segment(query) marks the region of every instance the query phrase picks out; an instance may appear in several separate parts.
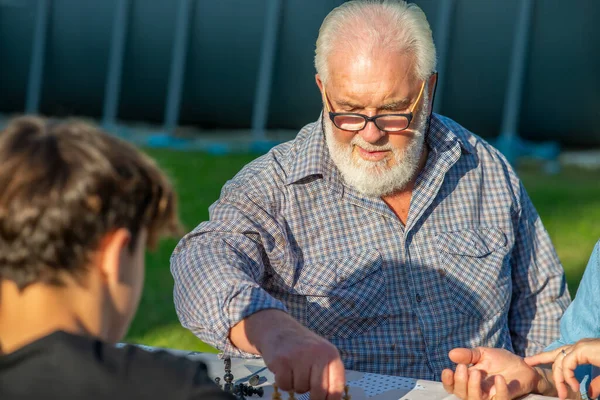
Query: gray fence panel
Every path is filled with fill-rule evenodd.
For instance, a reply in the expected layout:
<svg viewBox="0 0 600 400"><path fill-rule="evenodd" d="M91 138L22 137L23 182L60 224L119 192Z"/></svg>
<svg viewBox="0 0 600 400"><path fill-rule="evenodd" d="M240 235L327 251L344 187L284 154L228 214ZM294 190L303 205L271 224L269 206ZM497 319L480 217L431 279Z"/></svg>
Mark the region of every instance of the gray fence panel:
<svg viewBox="0 0 600 400"><path fill-rule="evenodd" d="M573 1L553 0L536 0L531 47L520 125L520 136L537 140L556 140L566 143L583 146L600 145L600 57L600 0L577 0Z"/></svg>
<svg viewBox="0 0 600 400"><path fill-rule="evenodd" d="M29 71L29 67L31 63L32 47L36 17L36 0L15 0L8 2L0 2L0 112L7 113L22 113L25 106Z"/></svg>
<svg viewBox="0 0 600 400"><path fill-rule="evenodd" d="M130 14L128 34L122 79L122 90L118 118L129 120L142 120L155 123L162 124L165 110L172 51L174 40L177 9L177 2L166 0L134 0Z"/></svg>
<svg viewBox="0 0 600 400"><path fill-rule="evenodd" d="M600 145L600 127L596 122L600 114L600 0L535 0L522 106L519 122L519 135L532 140L556 140L569 145ZM193 0L179 122L206 128L247 128L251 126L266 11L266 0ZM445 86L439 110L482 136L495 137L500 130L518 9L519 0L488 1L474 0L456 0L450 23L446 71L440 78ZM102 117L116 0L52 0L47 36L40 109L45 114ZM177 10L176 3L171 0L131 0L127 29L117 119L163 124L168 88ZM295 129L316 118L321 106L314 80L313 55L318 29L325 15L343 0L284 0L277 43L267 127ZM23 112L25 105L37 0L0 0L0 113ZM440 9L438 0L414 0L424 9L432 26L435 40Z"/></svg>
<svg viewBox="0 0 600 400"><path fill-rule="evenodd" d="M192 27L181 118L182 123L199 123L205 128L220 127L250 128L251 121L264 25L266 6L266 1L241 2L238 0L221 0L217 2L200 1L196 3Z"/></svg>
<svg viewBox="0 0 600 400"><path fill-rule="evenodd" d="M65 116L74 115L100 116L102 112L111 36L111 24L116 4L116 0L91 1L71 0L52 0L47 33L46 51L40 109L41 114Z"/></svg>
<svg viewBox="0 0 600 400"><path fill-rule="evenodd" d="M477 0L458 0L455 8L445 76L439 78L445 81L444 96L440 112L455 119L482 136L496 136L500 130L505 96L519 0L505 0L495 6L490 2L484 2Z"/></svg>
<svg viewBox="0 0 600 400"><path fill-rule="evenodd" d="M275 66L275 73L273 82L269 122L270 126L285 128L293 128L300 127L309 122L316 120L321 108L321 99L315 82L314 51L319 28L324 17L335 7L344 2L340 0L322 0L312 2L308 5L306 0L286 0L283 12L280 30L280 40L278 46L278 55Z"/></svg>

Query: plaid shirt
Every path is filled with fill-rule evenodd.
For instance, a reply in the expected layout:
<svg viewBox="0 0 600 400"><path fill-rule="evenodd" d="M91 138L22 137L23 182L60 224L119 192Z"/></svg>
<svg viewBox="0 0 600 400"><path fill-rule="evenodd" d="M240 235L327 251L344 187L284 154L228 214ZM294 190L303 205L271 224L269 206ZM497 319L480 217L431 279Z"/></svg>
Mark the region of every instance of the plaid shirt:
<svg viewBox="0 0 600 400"><path fill-rule="evenodd" d="M320 119L304 127L294 140L280 145L248 165L223 187L220 199L210 207L210 217L180 241L170 261L175 283L174 300L181 323L204 341L233 356L251 356L236 349L228 339L229 329L242 319L262 309L273 308L287 311L296 319L337 346L347 369L440 381L441 370L453 366L447 355L451 348L481 346L502 347L523 355L541 351L560 335L558 321L570 301L563 270L548 235L521 182L503 156L491 146L450 119L433 114L426 138L430 151L426 166L417 178L405 226L381 199L365 197L346 185L329 156Z"/></svg>

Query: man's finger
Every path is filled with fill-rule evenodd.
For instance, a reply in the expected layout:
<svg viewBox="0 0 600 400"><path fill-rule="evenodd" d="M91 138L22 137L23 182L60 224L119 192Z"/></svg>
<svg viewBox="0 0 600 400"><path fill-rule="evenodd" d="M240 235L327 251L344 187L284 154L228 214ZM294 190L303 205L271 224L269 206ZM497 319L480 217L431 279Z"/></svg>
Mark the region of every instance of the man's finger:
<svg viewBox="0 0 600 400"><path fill-rule="evenodd" d="M589 386L588 395L591 398L595 398L600 397L600 376L598 376L591 381Z"/></svg>
<svg viewBox="0 0 600 400"><path fill-rule="evenodd" d="M454 393L454 372L450 369L444 369L442 372L441 378L443 386L447 393L452 394Z"/></svg>
<svg viewBox="0 0 600 400"><path fill-rule="evenodd" d="M328 372L328 381L327 396L327 400L340 400L346 383L345 372L344 366L341 360L338 358L330 362L327 370Z"/></svg>
<svg viewBox="0 0 600 400"><path fill-rule="evenodd" d="M561 351L568 346L564 346L553 350L544 352L531 356L523 358L525 362L530 366L536 366L542 364L548 364L552 363L561 352Z"/></svg>
<svg viewBox="0 0 600 400"><path fill-rule="evenodd" d="M324 400L327 398L327 394L329 385L329 372L321 367L317 365L313 364L311 367L310 376L310 398L317 400Z"/></svg>
<svg viewBox="0 0 600 400"><path fill-rule="evenodd" d="M467 387L468 381L468 370L466 364L458 364L455 371L454 376L454 395L461 399L467 399L468 391Z"/></svg>
<svg viewBox="0 0 600 400"><path fill-rule="evenodd" d="M493 400L494 399L496 398L497 389L495 380L498 375L497 375L491 378L491 387L489 390L488 394L489 398Z"/></svg>
<svg viewBox="0 0 600 400"><path fill-rule="evenodd" d="M502 375L496 375L494 380L494 384L495 394L493 395L492 400L509 400L510 398L508 387L506 381Z"/></svg>
<svg viewBox="0 0 600 400"><path fill-rule="evenodd" d="M276 367L272 371L275 376L275 382L280 389L284 391L289 391L293 389L293 373L291 369L283 365Z"/></svg>
<svg viewBox="0 0 600 400"><path fill-rule="evenodd" d="M478 370L472 370L469 374L467 389L468 391L468 400L482 400L481 379L481 372Z"/></svg>
<svg viewBox="0 0 600 400"><path fill-rule="evenodd" d="M311 388L311 372L314 366L308 368L296 368L293 372L293 391L300 394L308 392Z"/></svg>
<svg viewBox="0 0 600 400"><path fill-rule="evenodd" d="M485 371L481 371L482 375L482 381L481 385L482 391L484 393L484 397L486 393L488 398L490 398L495 392L494 386L495 382L494 380L494 376L488 377L486 372Z"/></svg>
<svg viewBox="0 0 600 400"><path fill-rule="evenodd" d="M481 358L481 352L479 348L470 349L466 348L454 348L449 353L449 357L451 361L457 364L464 364L468 365L471 364L475 364L479 362Z"/></svg>

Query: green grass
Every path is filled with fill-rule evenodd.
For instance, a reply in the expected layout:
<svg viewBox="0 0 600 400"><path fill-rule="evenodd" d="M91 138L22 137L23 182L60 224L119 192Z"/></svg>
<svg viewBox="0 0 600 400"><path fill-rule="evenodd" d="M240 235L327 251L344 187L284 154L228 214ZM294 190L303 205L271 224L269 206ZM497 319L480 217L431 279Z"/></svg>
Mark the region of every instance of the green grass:
<svg viewBox="0 0 600 400"><path fill-rule="evenodd" d="M202 351L216 351L203 343L187 330L180 326L174 309L173 298L173 281L169 268L169 258L177 242L176 240L164 240L155 252L148 253L146 259L146 281L140 306L125 341L157 346ZM208 219L208 208L219 196L221 188L226 181L234 176L243 166L256 157L251 155L232 155L225 157L192 152L180 152L160 150L149 150L148 153L155 158L172 179L179 196L179 209L181 218L187 230L193 229L199 222Z"/></svg>
<svg viewBox="0 0 600 400"><path fill-rule="evenodd" d="M556 176L544 175L534 168L519 169L519 174L554 244L565 270L569 288L573 298L582 275L595 244L600 237L600 170L566 169Z"/></svg>
<svg viewBox="0 0 600 400"><path fill-rule="evenodd" d="M568 169L555 176L543 175L536 166L520 169L519 173L553 241L566 272L570 291L574 295L594 244L600 237L600 186L599 171ZM169 269L169 257L177 241L169 240L162 243L156 252L148 254L145 288L139 310L125 341L164 347L204 351L215 351L197 339L188 331L180 326L175 313L172 297L173 282ZM180 197L180 215L188 231L208 217L208 208L219 196L222 185L256 156L246 155L213 156L201 153L158 150L149 150L149 152L172 177Z"/></svg>

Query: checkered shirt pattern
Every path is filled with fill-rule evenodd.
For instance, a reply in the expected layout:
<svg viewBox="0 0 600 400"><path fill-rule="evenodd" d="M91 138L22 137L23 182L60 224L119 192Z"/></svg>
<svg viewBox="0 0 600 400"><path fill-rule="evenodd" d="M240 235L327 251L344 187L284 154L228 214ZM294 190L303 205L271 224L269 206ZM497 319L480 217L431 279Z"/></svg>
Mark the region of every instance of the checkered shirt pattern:
<svg viewBox="0 0 600 400"><path fill-rule="evenodd" d="M441 370L453 366L446 354L454 347L488 346L505 348L522 355L539 352L559 336L559 319L570 302L563 270L547 233L516 173L497 150L450 119L433 114L426 138L430 156L414 187L406 226L380 198L367 198L345 184L327 151L321 119L304 127L294 140L280 145L248 165L223 187L220 199L210 207L210 220L202 223L180 241L171 258L171 270L175 280L174 299L180 322L204 341L233 356L252 357L235 348L228 339L229 329L256 311L270 308L283 310L337 346L347 369L440 381Z"/></svg>

